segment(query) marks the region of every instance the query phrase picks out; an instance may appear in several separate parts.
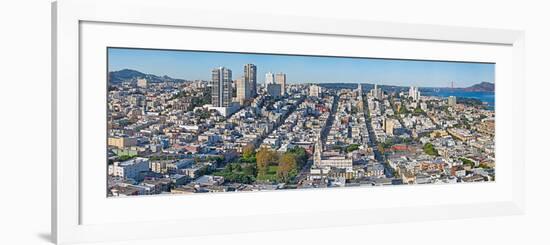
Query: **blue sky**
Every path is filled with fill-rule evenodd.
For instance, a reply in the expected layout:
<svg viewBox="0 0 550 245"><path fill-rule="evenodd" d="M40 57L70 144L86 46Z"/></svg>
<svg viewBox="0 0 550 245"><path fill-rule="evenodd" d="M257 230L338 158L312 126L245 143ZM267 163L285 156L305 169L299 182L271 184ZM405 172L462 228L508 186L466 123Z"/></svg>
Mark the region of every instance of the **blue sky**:
<svg viewBox="0 0 550 245"><path fill-rule="evenodd" d="M481 82L494 82L494 64L405 60L308 56L234 53L138 49L108 48L108 54L109 72L124 69L134 69L142 72L161 76L166 75L171 77L192 80L200 79L211 80L211 70L216 67L225 66L233 71L233 80L243 75L244 64L251 63L256 65L258 70L258 82L263 84L266 72L282 72L287 74L287 81L291 83L304 82L324 83L322 82L374 83L390 85L432 87L450 87L453 81L455 87L466 87Z"/></svg>

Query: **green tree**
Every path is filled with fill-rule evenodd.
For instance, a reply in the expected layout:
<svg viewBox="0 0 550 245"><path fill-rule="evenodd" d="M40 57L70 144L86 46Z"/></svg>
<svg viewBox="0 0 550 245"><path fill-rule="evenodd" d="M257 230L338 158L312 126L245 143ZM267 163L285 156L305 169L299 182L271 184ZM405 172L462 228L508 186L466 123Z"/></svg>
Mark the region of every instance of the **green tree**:
<svg viewBox="0 0 550 245"><path fill-rule="evenodd" d="M252 158L254 155L254 146L251 144L248 145L243 148L243 158L248 159Z"/></svg>
<svg viewBox="0 0 550 245"><path fill-rule="evenodd" d="M403 106L400 106L398 113L399 114L406 114L410 112L407 110L405 105L401 105Z"/></svg>
<svg viewBox="0 0 550 245"><path fill-rule="evenodd" d="M235 165L234 163L233 171L238 172L242 172L242 168L241 164L236 163Z"/></svg>
<svg viewBox="0 0 550 245"><path fill-rule="evenodd" d="M346 149L346 152L352 152L358 149L359 149L359 144L353 144L349 145Z"/></svg>
<svg viewBox="0 0 550 245"><path fill-rule="evenodd" d="M284 153L281 158L279 162L279 166L277 170L277 175L278 179L282 182L287 182L293 178L297 173L297 163L295 155L291 153Z"/></svg>
<svg viewBox="0 0 550 245"><path fill-rule="evenodd" d="M475 163L472 161L466 158L459 158L459 161L460 159L463 163L463 165L468 165L473 168L475 167Z"/></svg>
<svg viewBox="0 0 550 245"><path fill-rule="evenodd" d="M277 153L265 147L263 147L257 152L256 156L256 160L257 166L258 176L262 176L266 174L267 174L269 166L275 164L277 161Z"/></svg>
<svg viewBox="0 0 550 245"><path fill-rule="evenodd" d="M303 167L307 162L308 158L308 157L307 153L304 148L300 147L297 147L287 150L288 153L290 153L294 154L295 157L299 168Z"/></svg>
<svg viewBox="0 0 550 245"><path fill-rule="evenodd" d="M225 166L224 171L228 173L234 172L233 171L233 164L229 163Z"/></svg>
<svg viewBox="0 0 550 245"><path fill-rule="evenodd" d="M414 114L416 115L424 113L424 111L420 108L418 107L414 109Z"/></svg>
<svg viewBox="0 0 550 245"><path fill-rule="evenodd" d="M423 147L424 152L429 155L435 156L439 156L439 155L438 151L434 148L433 144L429 143L426 143Z"/></svg>
<svg viewBox="0 0 550 245"><path fill-rule="evenodd" d="M256 176L257 175L256 164L246 164L242 171L243 171L243 174L252 176Z"/></svg>
<svg viewBox="0 0 550 245"><path fill-rule="evenodd" d="M121 161L126 161L135 157L137 156L135 155L123 155L121 156L120 156L117 158Z"/></svg>

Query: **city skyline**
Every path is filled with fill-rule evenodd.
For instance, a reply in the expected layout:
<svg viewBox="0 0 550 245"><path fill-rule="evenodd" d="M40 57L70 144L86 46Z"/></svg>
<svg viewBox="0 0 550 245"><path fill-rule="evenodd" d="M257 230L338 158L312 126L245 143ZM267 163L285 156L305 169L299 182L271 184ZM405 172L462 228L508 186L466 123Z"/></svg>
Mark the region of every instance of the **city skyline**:
<svg viewBox="0 0 550 245"><path fill-rule="evenodd" d="M190 80L211 80L211 69L222 66L234 71L233 79L237 79L244 75L243 68L244 64L253 64L257 67L258 83L263 84L264 75L269 72L276 73L282 72L288 75L287 83L374 83L385 85L431 87L450 87L452 82L455 87L467 87L482 82L494 83L494 64L488 63L405 60L369 58L359 58L316 56L265 54L233 53L223 52L164 50L123 48L108 48L108 68L110 72L125 69L133 69L142 72L161 76L166 75L175 78Z"/></svg>
<svg viewBox="0 0 550 245"><path fill-rule="evenodd" d="M482 84L469 89L418 89L429 84L406 83L409 90L389 88L395 92L384 91L381 81L363 89L362 82L324 86L316 84L331 77L352 79L358 73L370 69L374 74L387 77L393 66L397 66L395 74L409 74L413 77L457 77L453 72L480 76L495 68L491 65L439 62L268 55L134 50L131 56L108 57L116 62L131 58L126 65L142 72L190 80L190 75L181 76L132 67L132 64L163 65L170 71L177 70L181 72L198 71L201 80L175 82L168 78L156 78L133 72L108 75L113 81L107 91L107 151L108 197L166 194L186 194L370 186L433 184L451 184L495 181L495 120L493 84ZM300 74L311 78L300 84L292 84ZM262 76L264 67L276 68ZM189 61L199 66L183 65L181 61ZM456 87L466 84L452 78Z"/></svg>

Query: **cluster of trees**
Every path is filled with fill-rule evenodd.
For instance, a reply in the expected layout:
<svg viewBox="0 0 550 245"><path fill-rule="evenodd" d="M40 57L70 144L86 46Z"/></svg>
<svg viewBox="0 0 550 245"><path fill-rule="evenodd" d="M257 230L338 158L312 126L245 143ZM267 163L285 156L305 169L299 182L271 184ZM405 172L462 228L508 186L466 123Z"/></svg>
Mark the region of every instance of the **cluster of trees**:
<svg viewBox="0 0 550 245"><path fill-rule="evenodd" d="M475 166L475 163L472 161L466 158L459 158L459 160L461 160L463 164L464 165L468 165L472 168L476 167Z"/></svg>
<svg viewBox="0 0 550 245"><path fill-rule="evenodd" d="M240 162L251 163L255 163L256 161L256 157L255 150L253 145L248 145L243 148L243 152Z"/></svg>
<svg viewBox="0 0 550 245"><path fill-rule="evenodd" d="M223 170L213 173L215 175L224 177L226 181L236 183L253 184L256 180L267 181L274 181L288 183L292 182L298 174L300 169L307 163L308 156L305 150L299 147L291 149L284 153L279 153L273 150L266 148L261 148L256 152L253 146L248 146L243 149L242 156L235 162L226 164Z"/></svg>
<svg viewBox="0 0 550 245"><path fill-rule="evenodd" d="M423 147L424 152L429 155L435 156L439 156L439 155L438 151L434 148L433 144L429 143L426 143Z"/></svg>
<svg viewBox="0 0 550 245"><path fill-rule="evenodd" d="M278 154L274 151L264 147L262 147L256 154L256 163L257 165L258 175L257 175L259 179L265 179L268 173L269 167L271 165L276 165L278 162Z"/></svg>
<svg viewBox="0 0 550 245"><path fill-rule="evenodd" d="M127 154L129 155L122 155L118 157L118 160L121 161L126 161L131 159L137 156L138 155L133 155Z"/></svg>
<svg viewBox="0 0 550 245"><path fill-rule="evenodd" d="M201 110L203 109L195 111L195 115L201 119L206 119L210 118L210 112L206 111L208 110Z"/></svg>
<svg viewBox="0 0 550 245"><path fill-rule="evenodd" d="M200 96L192 97L192 107L193 109L196 107L201 107L205 105L206 104L211 104L211 94L208 90L203 96Z"/></svg>
<svg viewBox="0 0 550 245"><path fill-rule="evenodd" d="M249 164L232 163L228 163L222 171L214 173L215 175L224 177L225 181L232 182L248 184L255 182L257 173L255 164L247 163Z"/></svg>
<svg viewBox="0 0 550 245"><path fill-rule="evenodd" d="M397 110L397 114L408 114L409 112L406 107L405 105L401 105L398 111Z"/></svg>
<svg viewBox="0 0 550 245"><path fill-rule="evenodd" d="M413 112L413 115L420 115L425 113L420 107L416 107Z"/></svg>
<svg viewBox="0 0 550 245"><path fill-rule="evenodd" d="M378 150L382 153L384 153L386 149L388 149L395 145L400 144L404 144L409 145L414 143L414 141L412 138L408 137L407 138L401 137L392 137L394 138L389 138L384 141L385 142L380 142L377 144Z"/></svg>
<svg viewBox="0 0 550 245"><path fill-rule="evenodd" d="M284 153L280 154L273 150L266 148L262 148L256 153L257 179L268 180L272 179L269 171L271 166L276 166L276 178L279 182L283 182L287 183L292 181L297 176L300 169L306 164L308 157L304 149L297 147L298 148L291 149Z"/></svg>
<svg viewBox="0 0 550 245"><path fill-rule="evenodd" d="M198 96L196 92L190 93L192 92L187 92L181 91L172 97L172 99L186 98L191 97L191 106L190 111L191 111L196 107L201 107L206 104L210 104L211 102L211 91L208 89Z"/></svg>
<svg viewBox="0 0 550 245"><path fill-rule="evenodd" d="M483 102L480 100L475 98L457 97L457 104L463 104L469 106L479 107L483 106Z"/></svg>
<svg viewBox="0 0 550 245"><path fill-rule="evenodd" d="M337 150L341 152L342 151L348 153L356 150L359 149L359 144L351 144L349 145L336 145L332 147L332 150Z"/></svg>
<svg viewBox="0 0 550 245"><path fill-rule="evenodd" d="M350 144L352 145L348 145L346 148L346 152L352 152L358 149L359 149L359 144Z"/></svg>

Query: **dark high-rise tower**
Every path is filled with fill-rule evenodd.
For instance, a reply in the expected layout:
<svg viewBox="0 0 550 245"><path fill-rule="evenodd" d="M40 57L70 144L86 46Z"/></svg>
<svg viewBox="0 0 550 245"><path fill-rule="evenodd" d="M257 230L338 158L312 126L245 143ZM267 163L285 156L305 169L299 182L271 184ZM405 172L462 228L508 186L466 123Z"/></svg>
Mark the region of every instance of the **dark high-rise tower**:
<svg viewBox="0 0 550 245"><path fill-rule="evenodd" d="M220 67L212 70L212 103L214 107L227 107L231 104L232 98L232 74L231 70L224 67Z"/></svg>
<svg viewBox="0 0 550 245"><path fill-rule="evenodd" d="M250 96L254 98L257 94L257 67L253 64L246 64L244 67L244 82L248 84L248 88L250 89Z"/></svg>

